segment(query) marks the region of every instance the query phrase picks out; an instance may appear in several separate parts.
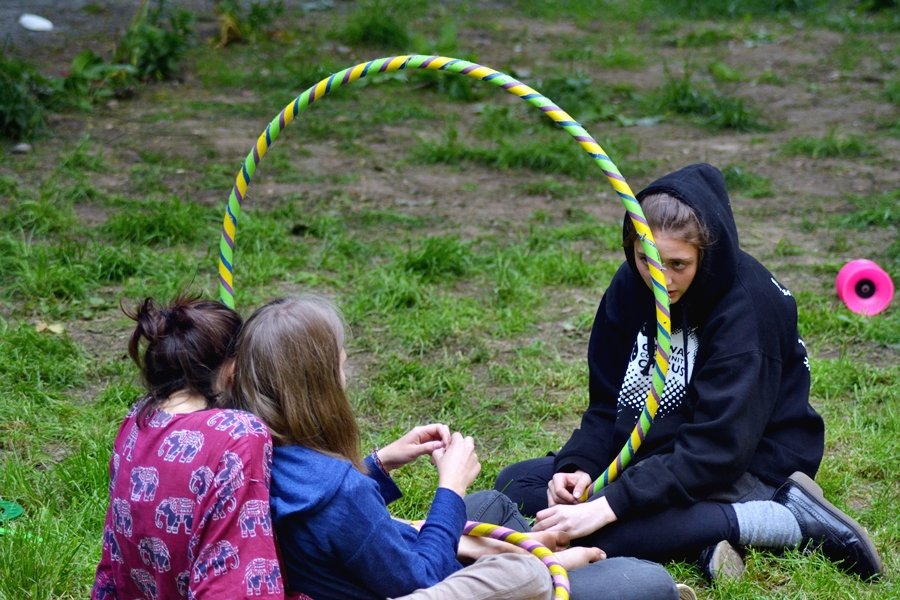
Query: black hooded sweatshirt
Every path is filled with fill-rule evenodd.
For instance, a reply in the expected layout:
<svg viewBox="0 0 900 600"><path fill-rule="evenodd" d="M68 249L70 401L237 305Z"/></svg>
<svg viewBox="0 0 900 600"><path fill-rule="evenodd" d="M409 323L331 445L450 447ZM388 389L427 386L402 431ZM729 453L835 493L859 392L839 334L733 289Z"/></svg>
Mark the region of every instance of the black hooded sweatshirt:
<svg viewBox="0 0 900 600"><path fill-rule="evenodd" d="M658 511L669 506L692 504L727 489L747 471L773 486L781 483L795 470L814 476L824 453L824 423L809 403L810 374L807 354L797 327L797 307L791 294L758 261L739 248L738 235L722 174L710 164L695 164L660 178L637 195L639 201L651 194L667 192L692 208L711 233L713 244L704 250L697 274L681 300L672 306L673 344L681 339L681 368L669 372L659 412L633 461L642 463L641 469L626 469L603 492L618 519ZM617 271L599 305L589 343L590 401L582 421L555 459L555 471L584 470L596 479L616 456L634 427L641 408L620 393L624 378L639 368L649 377L646 356L652 360L656 327L653 296L635 268L633 247L625 247L626 261ZM650 337L649 348L639 346Z"/></svg>

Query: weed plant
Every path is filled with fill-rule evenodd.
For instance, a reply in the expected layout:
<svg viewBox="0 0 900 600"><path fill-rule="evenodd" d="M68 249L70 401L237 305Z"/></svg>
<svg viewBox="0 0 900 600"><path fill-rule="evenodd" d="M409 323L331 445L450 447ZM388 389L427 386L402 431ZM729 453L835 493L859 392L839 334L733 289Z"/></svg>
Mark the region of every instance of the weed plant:
<svg viewBox="0 0 900 600"><path fill-rule="evenodd" d="M117 45L115 53L116 62L133 66L138 78L142 80L166 80L175 77L179 73L180 63L191 41L193 14L183 9L172 8L166 0L158 0L154 3L149 0L142 0L141 7L134 21Z"/></svg>
<svg viewBox="0 0 900 600"><path fill-rule="evenodd" d="M15 141L29 139L43 126L46 112L42 98L47 95L49 82L23 61L0 53L0 134Z"/></svg>

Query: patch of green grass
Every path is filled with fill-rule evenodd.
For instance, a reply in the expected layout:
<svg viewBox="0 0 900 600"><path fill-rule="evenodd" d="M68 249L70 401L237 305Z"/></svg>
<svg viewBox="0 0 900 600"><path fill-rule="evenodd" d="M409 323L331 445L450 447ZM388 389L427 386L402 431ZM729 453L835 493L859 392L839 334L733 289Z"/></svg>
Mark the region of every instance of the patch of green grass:
<svg viewBox="0 0 900 600"><path fill-rule="evenodd" d="M597 175L596 166L585 162L591 160L584 152L581 147L566 135L557 132L553 138L542 135L540 140L535 140L536 136L521 136L526 139L499 139L494 147L467 144L459 140L457 129L450 127L443 140L437 142L421 140L412 152L413 160L427 164L440 163L459 165L467 163L502 169L525 169L540 173L566 174L577 179L588 179ZM639 175L647 173L652 165L652 161L642 160L629 160L629 156L637 152L636 142L631 138L620 136L598 141L622 172Z"/></svg>
<svg viewBox="0 0 900 600"><path fill-rule="evenodd" d="M480 137L490 140L497 140L523 133L536 122L537 115L530 111L525 115L525 107L519 105L507 106L486 105L482 111L479 120L479 126L475 133Z"/></svg>
<svg viewBox="0 0 900 600"><path fill-rule="evenodd" d="M552 77L539 81L538 87L544 95L551 99L561 108L580 122L609 120L615 115L615 107L611 105L610 98L601 96L597 90L602 89L594 83L590 77L582 73L577 73Z"/></svg>
<svg viewBox="0 0 900 600"><path fill-rule="evenodd" d="M54 245L33 244L10 237L0 238L0 247L3 251L0 263L3 273L2 277L4 293L7 297L19 299L29 304L36 300L52 298L65 301L84 298L89 288L86 280L89 276L89 266L84 263L83 245L70 242Z"/></svg>
<svg viewBox="0 0 900 600"><path fill-rule="evenodd" d="M739 165L730 165L723 168L722 172L725 178L726 186L730 193L737 193L752 198L772 197L774 193L771 181L767 178L758 174L751 172Z"/></svg>
<svg viewBox="0 0 900 600"><path fill-rule="evenodd" d="M699 123L714 129L728 129L747 132L768 130L770 126L764 122L758 110L747 105L743 99L727 96L702 84L695 82L688 68L680 78L668 73L664 84L656 92L651 101L654 110L691 116L697 119Z"/></svg>
<svg viewBox="0 0 900 600"><path fill-rule="evenodd" d="M162 201L148 200L141 205L137 204L132 205L129 210L113 215L100 228L102 233L114 241L150 245L164 245L181 244L213 239L214 225L219 219L213 219L211 211L191 202L185 201L177 197Z"/></svg>
<svg viewBox="0 0 900 600"><path fill-rule="evenodd" d="M761 84L781 86L785 85L785 80L782 76L771 70L765 70L757 76L756 81Z"/></svg>
<svg viewBox="0 0 900 600"><path fill-rule="evenodd" d="M61 195L52 195L42 194L36 199L23 199L16 205L11 205L0 210L0 229L12 232L21 231L27 235L37 235L60 234L67 232L74 228L77 222L72 203Z"/></svg>
<svg viewBox="0 0 900 600"><path fill-rule="evenodd" d="M144 248L106 242L102 243L62 238L55 243L31 243L26 239L5 235L0 237L0 272L0 297L13 299L32 309L37 308L54 316L76 314L97 290L108 284L127 282L129 278L143 276L156 276L157 259Z"/></svg>
<svg viewBox="0 0 900 600"><path fill-rule="evenodd" d="M803 254L803 249L799 246L788 239L784 238L780 238L775 244L772 253L775 256L780 258L794 256L798 256Z"/></svg>
<svg viewBox="0 0 900 600"><path fill-rule="evenodd" d="M728 19L768 15L781 12L799 14L818 11L830 4L819 0L735 0L727 3L709 2L694 2L690 0L651 0L646 4L667 15L698 19L710 19L723 18Z"/></svg>
<svg viewBox="0 0 900 600"><path fill-rule="evenodd" d="M789 155L795 155L808 156L812 158L855 158L876 156L880 154L878 148L859 135L842 134L835 130L831 130L826 135L819 137L806 136L792 138L783 145L783 152Z"/></svg>
<svg viewBox="0 0 900 600"><path fill-rule="evenodd" d="M608 69L616 69L635 70L646 65L648 58L639 47L639 43L633 35L620 35L611 41L598 44L594 38L590 37L573 40L572 44L561 48L555 48L552 52L552 56L558 60L579 63L586 63Z"/></svg>
<svg viewBox="0 0 900 600"><path fill-rule="evenodd" d="M698 48L710 46L715 46L734 39L733 33L727 29L715 27L716 28L705 28L691 31L684 35L676 38L675 43L676 46L686 48Z"/></svg>
<svg viewBox="0 0 900 600"><path fill-rule="evenodd" d="M884 95L889 101L895 105L900 105L900 79L894 78L885 82L884 87Z"/></svg>
<svg viewBox="0 0 900 600"><path fill-rule="evenodd" d="M76 385L82 380L86 373L85 357L82 351L71 339L64 335L57 335L50 331L39 332L34 326L23 323L9 323L0 321L0 349L4 358L0 363L0 384L6 393L21 392L44 394Z"/></svg>
<svg viewBox="0 0 900 600"><path fill-rule="evenodd" d="M891 227L896 228L900 227L900 190L862 196L852 195L845 197L851 209L840 215L836 215L832 220L833 225L838 228L865 229L872 227Z"/></svg>
<svg viewBox="0 0 900 600"><path fill-rule="evenodd" d="M407 50L412 38L396 9L394 3L383 0L367 0L352 12L346 19L344 25L334 34L341 42L353 46L376 47L389 50Z"/></svg>
<svg viewBox="0 0 900 600"><path fill-rule="evenodd" d="M588 241L606 250L613 252L618 252L622 244L622 229L620 223L602 223L585 213L576 213L571 211L567 214L569 222L558 226L531 226L527 242L530 249L548 249L566 243L581 241Z"/></svg>
<svg viewBox="0 0 900 600"><path fill-rule="evenodd" d="M895 311L869 317L855 314L844 307L833 293L826 296L800 291L795 294L798 304L800 328L814 352L829 350L845 354L850 358L855 358L854 353L861 346L867 343L873 343L884 349L892 345L896 348L896 340L900 339L900 319ZM830 281L834 281L838 268L829 270Z"/></svg>
<svg viewBox="0 0 900 600"><path fill-rule="evenodd" d="M858 70L862 62L868 59L877 58L881 53L870 42L858 36L847 36L829 55L829 64L838 67L841 72L849 72Z"/></svg>
<svg viewBox="0 0 900 600"><path fill-rule="evenodd" d="M580 151L576 144L562 136L543 142L520 142L503 139L499 141L496 148L467 145L459 140L456 129L451 128L442 142L421 141L413 151L413 158L427 164L442 163L457 165L464 163L473 163L488 167L507 169L526 169L538 172L551 173L562 173L578 175L577 167Z"/></svg>
<svg viewBox="0 0 900 600"><path fill-rule="evenodd" d="M623 19L633 20L639 15L642 7L642 2L626 2L600 3L590 0L517 0L516 5L518 9L523 15L536 18L555 20L572 19L582 24L597 22L601 19Z"/></svg>
<svg viewBox="0 0 900 600"><path fill-rule="evenodd" d="M402 262L405 269L419 276L424 282L444 281L464 276L469 269L473 257L467 245L454 236L446 236L428 237L419 247L412 249L407 253Z"/></svg>
<svg viewBox="0 0 900 600"><path fill-rule="evenodd" d="M559 181L552 179L542 179L544 180L524 182L518 186L524 194L539 196L548 196L554 199L560 199L573 197L581 193L580 186L573 184Z"/></svg>
<svg viewBox="0 0 900 600"><path fill-rule="evenodd" d="M93 147L94 142L90 136L84 136L72 147L67 147L64 151L56 170L64 174L74 176L82 176L88 173L98 173L103 171L106 164L101 153Z"/></svg>
<svg viewBox="0 0 900 600"><path fill-rule="evenodd" d="M716 82L729 83L734 83L744 81L745 77L737 70L720 60L716 60L711 62L708 68L710 74Z"/></svg>

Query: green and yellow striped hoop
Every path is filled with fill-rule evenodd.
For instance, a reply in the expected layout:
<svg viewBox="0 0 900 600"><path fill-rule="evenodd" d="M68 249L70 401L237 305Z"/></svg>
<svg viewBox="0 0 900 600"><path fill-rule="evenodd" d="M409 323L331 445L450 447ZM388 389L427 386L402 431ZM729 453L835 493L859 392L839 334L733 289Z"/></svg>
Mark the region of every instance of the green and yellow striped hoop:
<svg viewBox="0 0 900 600"><path fill-rule="evenodd" d="M603 149L579 123L549 99L515 78L485 66L456 58L428 55L403 55L376 59L341 70L311 86L282 109L261 134L239 170L226 206L219 246L218 269L220 300L230 307L235 307L234 258L237 226L242 204L252 177L260 162L279 135L302 111L337 88L368 76L411 69L423 69L459 74L490 83L516 96L537 108L569 134L599 166L623 204L638 234L647 257L656 307L657 326L655 367L643 410L628 441L611 464L586 492L581 500L586 500L608 483L614 480L631 461L649 430L657 411L669 365L671 328L669 300L659 254L652 234L640 206L625 179Z"/></svg>

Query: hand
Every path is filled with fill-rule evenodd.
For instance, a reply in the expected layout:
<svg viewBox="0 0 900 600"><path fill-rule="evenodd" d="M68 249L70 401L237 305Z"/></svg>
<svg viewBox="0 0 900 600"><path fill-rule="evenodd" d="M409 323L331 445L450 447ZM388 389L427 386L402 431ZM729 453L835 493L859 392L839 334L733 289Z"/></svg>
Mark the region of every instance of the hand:
<svg viewBox="0 0 900 600"><path fill-rule="evenodd" d="M432 453L432 458L438 470L438 486L443 487L455 492L463 498L467 489L480 472L481 466L474 448L474 442L471 436L463 437L461 433L456 432L451 435L449 445L439 448Z"/></svg>
<svg viewBox="0 0 900 600"><path fill-rule="evenodd" d="M606 558L605 552L598 548L590 547L581 547L577 546L553 553L566 570L572 570Z"/></svg>
<svg viewBox="0 0 900 600"><path fill-rule="evenodd" d="M617 517L610 507L605 497L601 497L596 500L589 502L572 505L558 505L550 507L537 513L537 521L534 528L535 531L563 531L569 534L573 539L583 537L596 531L604 526L616 521Z"/></svg>
<svg viewBox="0 0 900 600"><path fill-rule="evenodd" d="M398 439L377 451L378 456L387 471L401 467L413 461L422 455L431 454L436 450L447 446L450 441L450 432L448 426L441 424L428 424L414 428Z"/></svg>
<svg viewBox="0 0 900 600"><path fill-rule="evenodd" d="M577 504L581 496L592 482L590 475L583 471L579 470L571 473L556 473L548 484L548 506L553 506L557 504Z"/></svg>

